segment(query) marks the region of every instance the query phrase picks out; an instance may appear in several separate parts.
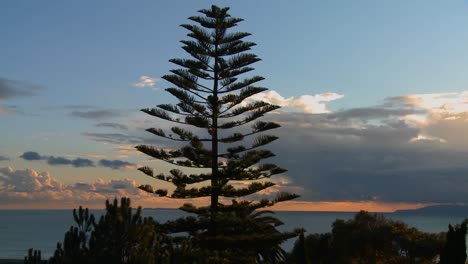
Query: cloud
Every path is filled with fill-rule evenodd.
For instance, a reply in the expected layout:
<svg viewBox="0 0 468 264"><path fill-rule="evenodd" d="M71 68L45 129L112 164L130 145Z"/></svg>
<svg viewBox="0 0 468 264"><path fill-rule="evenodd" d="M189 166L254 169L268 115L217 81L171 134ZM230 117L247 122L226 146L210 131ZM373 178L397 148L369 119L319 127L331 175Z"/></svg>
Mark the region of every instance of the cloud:
<svg viewBox="0 0 468 264"><path fill-rule="evenodd" d="M458 100L451 95L447 101L447 95L413 95L390 98L386 99L383 104L365 108L355 108L333 113L311 114L296 112L282 112L277 115L269 115L269 120L279 122L283 127L272 132L281 138L272 144L271 149L278 155L273 161L290 170L286 174L292 180L288 185L303 187L302 195L304 200L327 201L367 201L390 202L447 203L465 202L468 195L468 163L468 140L464 132L468 130L468 113L456 106L463 101L463 93L458 93ZM421 97L446 101L431 105L421 103ZM425 123L414 122L411 116L425 116Z"/></svg>
<svg viewBox="0 0 468 264"><path fill-rule="evenodd" d="M43 160L47 158L42 156L39 153L31 151L26 151L28 152L24 152L20 157L26 160L30 161L39 160Z"/></svg>
<svg viewBox="0 0 468 264"><path fill-rule="evenodd" d="M396 118L410 115L421 114L425 112L415 109L407 108L409 109L400 109L381 107L355 108L334 113L332 113L327 117L330 119L336 119L339 121L348 121L352 119L354 120L365 121L380 120L390 118Z"/></svg>
<svg viewBox="0 0 468 264"><path fill-rule="evenodd" d="M4 78L0 78L0 100L4 100L17 97L24 97L31 96L35 95L39 87L37 86L18 81L6 79Z"/></svg>
<svg viewBox="0 0 468 264"><path fill-rule="evenodd" d="M0 182L3 186L3 190L9 190L15 192L26 192L43 191L61 187L61 184L54 179L51 178L49 173L45 172L39 173L33 170L14 170L10 167L0 168Z"/></svg>
<svg viewBox="0 0 468 264"><path fill-rule="evenodd" d="M93 161L88 159L79 158L71 160L63 157L57 157L51 156L46 159L48 164L51 165L71 165L78 168L81 167L94 167L95 165Z"/></svg>
<svg viewBox="0 0 468 264"><path fill-rule="evenodd" d="M123 169L136 168L136 164L120 160L114 160L102 159L99 161L99 165L105 167L107 167L116 170Z"/></svg>
<svg viewBox="0 0 468 264"><path fill-rule="evenodd" d="M139 137L132 136L120 133L101 133L87 132L83 132L82 135L89 137L96 141L101 142L115 144L139 144L143 142L143 139Z"/></svg>
<svg viewBox="0 0 468 264"><path fill-rule="evenodd" d="M129 179L114 179L106 181L102 179L97 179L93 182L81 183L77 183L66 185L54 178L47 172L39 172L30 169L22 170L16 170L10 167L0 168L0 207L5 207L9 206L34 208L34 206L41 206L46 208L56 203L65 208L76 207L79 203L87 205L102 207L103 203L106 199L111 199L124 196L131 197L133 201L138 203L138 199L150 199L155 196L141 191L137 188L138 184L133 180Z"/></svg>
<svg viewBox="0 0 468 264"><path fill-rule="evenodd" d="M94 126L99 127L106 127L122 130L128 130L128 127L126 125L115 123L109 122L105 122L103 123L99 123Z"/></svg>
<svg viewBox="0 0 468 264"><path fill-rule="evenodd" d="M303 200L320 201L346 201L355 202L364 201L396 203L406 202L417 203L450 203L465 202L468 195L468 163L468 138L465 133L468 129L467 92L431 94L405 95L387 98L380 103L369 107L353 108L332 112L328 103L343 97L334 93L286 98L273 91L253 99L263 100L283 106L284 110L274 114L265 116L265 120L279 122L283 127L270 131L281 138L266 147L278 155L270 161L289 170L283 177L289 178L288 182L280 181L274 190L290 190L301 193ZM141 135L132 130L122 133L100 133L86 132L82 133L93 140L122 146L122 151L132 151L128 146L142 143L155 145L159 147L174 147L173 142L158 141L151 134L146 138L142 127ZM139 120L138 126L143 127L147 125L146 121Z"/></svg>
<svg viewBox="0 0 468 264"><path fill-rule="evenodd" d="M121 115L115 111L109 110L88 110L86 111L72 111L70 114L71 116L76 117L87 119L95 119L97 120L102 119L113 118Z"/></svg>
<svg viewBox="0 0 468 264"><path fill-rule="evenodd" d="M0 155L0 161L8 161L11 159L9 157Z"/></svg>
<svg viewBox="0 0 468 264"><path fill-rule="evenodd" d="M254 95L249 98L249 101L263 101L283 107L291 111L295 111L309 113L317 114L322 113L329 113L330 111L327 106L329 102L343 98L345 96L335 93L331 92L313 95L303 95L296 98L295 97L285 98L275 91L268 91Z"/></svg>
<svg viewBox="0 0 468 264"><path fill-rule="evenodd" d="M133 86L138 87L152 87L156 85L156 83L158 80L159 79L155 78L149 76L143 75L139 77L139 82L133 84Z"/></svg>
<svg viewBox="0 0 468 264"><path fill-rule="evenodd" d="M32 151L28 151L23 153L20 157L26 160L31 161L45 160L48 164L53 166L60 165L69 165L77 168L88 167L95 167L96 165L94 161L89 159L82 158L70 159L64 157L56 156L44 156ZM97 164L102 167L105 167L117 170L120 169L136 169L136 164L125 161L119 160L114 160L102 159L97 162Z"/></svg>
<svg viewBox="0 0 468 264"><path fill-rule="evenodd" d="M120 147L115 147L114 150L118 152L125 153L141 153L137 150L136 150L135 146L118 146Z"/></svg>
<svg viewBox="0 0 468 264"><path fill-rule="evenodd" d="M19 81L6 79L4 78L0 78L0 102L19 97L27 97L35 95L40 88L39 86L34 85ZM21 113L21 111L15 110L16 106L12 106L0 105L0 115L5 114Z"/></svg>
<svg viewBox="0 0 468 264"><path fill-rule="evenodd" d="M88 159L79 158L75 159L68 159L64 157L48 156L44 156L39 154L39 153L31 151L28 151L23 153L20 157L26 160L31 161L45 160L49 165L70 165L78 168L79 167L94 167L95 165L93 161Z"/></svg>

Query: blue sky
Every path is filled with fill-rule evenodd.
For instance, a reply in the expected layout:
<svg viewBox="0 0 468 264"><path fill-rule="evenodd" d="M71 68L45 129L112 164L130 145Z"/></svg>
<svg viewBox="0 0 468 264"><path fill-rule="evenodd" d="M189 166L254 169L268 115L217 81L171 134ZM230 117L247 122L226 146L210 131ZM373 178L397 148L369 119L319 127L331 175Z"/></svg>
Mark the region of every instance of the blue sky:
<svg viewBox="0 0 468 264"><path fill-rule="evenodd" d="M127 177L138 182L147 180L131 166L146 162L145 156L123 150L138 142L152 138L143 131L149 119L136 110L173 100L163 89L169 84L157 79L174 68L167 60L185 56L179 41L186 38L184 29L179 26L200 9L214 4L231 7L231 15L245 19L236 29L254 34L248 39L259 44L252 50L263 60L255 65L255 73L267 78L262 84L275 92L264 97L286 108L279 118L285 125L279 133L292 138L284 140L284 146L290 146L301 137L323 152L317 153L316 176L307 179L307 156L315 156L305 150L286 149L279 143L273 146L281 163L281 155L298 157L281 165L290 169L285 186L302 193L304 201L359 201L425 203L464 202L468 196L467 191L450 189L461 185L467 189L464 163L468 146L463 136L465 93L468 89L468 3L464 1L415 0L379 1L364 0L346 1L191 1L19 1L0 2L0 59L0 128L3 138L0 142L0 168L12 168L13 172L4 172L3 177L13 177L14 172L49 172L52 178L67 186L76 182L92 182L97 179L122 181ZM370 166L376 162L356 161L342 170L353 171L345 179L321 165L352 157L358 152L369 158L395 159L407 152L418 159L394 164L392 175L396 175L395 188L416 178L415 183L427 181L419 177L425 167L436 178L447 175L447 188L412 197L410 189L388 194L376 186L389 182L389 175L376 179L375 175L383 173L389 168ZM76 167L70 163L59 165L48 163L51 156L69 159L86 158L95 162L96 167ZM436 149L434 156L443 166L430 169L422 163L417 167L406 168L407 163L416 164L430 153L429 149ZM358 129L365 148L352 142L336 143L353 137L340 134L345 129ZM119 170L99 165L102 159L126 161ZM135 87L142 75L156 79L154 87ZM27 151L37 152L43 159L32 161L19 157ZM334 128L330 142L320 137L324 128ZM21 199L4 199L0 205L13 206L23 203ZM349 190L333 191L332 185L344 182ZM389 142L395 137L394 149L373 139L379 138ZM426 145L415 147L415 142L424 141ZM332 153L327 160L321 160L328 152ZM382 131L397 133L383 136ZM445 193L457 193L448 199ZM329 142L323 146L313 141ZM312 186L302 191L298 186ZM444 105L449 110L440 113ZM170 144L162 141L153 141L159 144ZM373 117L369 113L383 113Z"/></svg>

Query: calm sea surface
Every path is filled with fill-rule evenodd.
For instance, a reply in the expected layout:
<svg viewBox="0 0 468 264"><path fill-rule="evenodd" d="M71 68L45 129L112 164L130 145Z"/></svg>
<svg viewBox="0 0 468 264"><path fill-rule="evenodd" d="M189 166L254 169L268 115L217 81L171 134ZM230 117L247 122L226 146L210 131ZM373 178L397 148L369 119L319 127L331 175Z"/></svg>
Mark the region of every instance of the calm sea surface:
<svg viewBox="0 0 468 264"><path fill-rule="evenodd" d="M64 234L74 222L71 210L0 210L0 259L12 258L21 259L26 255L28 248L40 249L44 257L50 257L53 253L56 247L57 242L62 241ZM297 227L304 227L308 233L322 233L331 231L331 225L337 218L342 219L351 219L355 213L303 212L286 212L276 212L276 216L286 224L279 229L284 230L292 230ZM402 221L425 232L441 232L448 230L448 224L458 224L463 221L463 217L439 216L415 216L386 214L386 217L393 219ZM147 209L143 211L145 216L151 216L161 222L177 218L185 214L179 210L165 209ZM292 248L294 241L292 240L287 242L282 246L288 251ZM97 210L92 212L98 216L104 212Z"/></svg>

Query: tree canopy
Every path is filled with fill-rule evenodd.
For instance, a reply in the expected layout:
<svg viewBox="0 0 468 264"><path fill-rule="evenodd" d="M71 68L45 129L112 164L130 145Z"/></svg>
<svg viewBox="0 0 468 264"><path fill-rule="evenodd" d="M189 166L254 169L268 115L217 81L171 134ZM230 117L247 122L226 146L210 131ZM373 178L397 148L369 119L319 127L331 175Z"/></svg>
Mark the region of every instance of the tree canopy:
<svg viewBox="0 0 468 264"><path fill-rule="evenodd" d="M283 223L266 212L256 212L257 209L272 206L277 203L297 198L299 195L283 192L272 199L263 198L259 201L238 199L259 192L276 184L269 179L273 176L287 171L272 163L262 161L275 156L271 151L262 147L278 139L278 137L263 133L279 127L277 123L259 120L266 114L279 108L279 106L250 98L268 89L257 84L265 78L252 74L252 65L260 60L256 55L250 52L255 43L244 40L252 34L232 31L243 19L233 17L228 13L229 7L221 8L213 5L208 9L200 10L201 15L188 18L196 24L181 24L187 30L189 39L181 41L183 50L188 54L190 58L176 58L169 61L180 67L161 77L173 86L164 89L178 100L175 104L160 104L153 108L141 109L145 114L176 124L169 132L159 127L147 128L148 132L165 139L185 143L184 147L168 149L145 145L135 146L139 151L152 157L178 167L171 170L169 174L155 173L153 169L145 165L138 170L157 180L172 183L175 188L173 192L146 184L139 187L144 191L173 198L189 198L210 197L210 205L198 207L192 204L185 204L180 208L187 212L197 214L196 218L181 219L167 224L169 232L187 232L201 249L212 249L221 252L241 250L245 256L249 251L256 261L279 260L284 257L284 253L279 246L281 242L298 234L300 230L282 233L275 228ZM185 172L184 168L206 168L205 172L197 174ZM227 203L219 198L232 198L231 203Z"/></svg>

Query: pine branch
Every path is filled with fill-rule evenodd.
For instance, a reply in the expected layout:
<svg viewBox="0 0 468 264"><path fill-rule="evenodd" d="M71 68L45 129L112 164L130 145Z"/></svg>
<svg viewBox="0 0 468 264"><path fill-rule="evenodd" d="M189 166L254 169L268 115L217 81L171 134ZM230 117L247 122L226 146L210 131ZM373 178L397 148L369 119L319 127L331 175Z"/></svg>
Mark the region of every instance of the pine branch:
<svg viewBox="0 0 468 264"><path fill-rule="evenodd" d="M223 94L221 93L226 93L236 91L247 87L257 82L264 80L264 78L260 76L253 76L255 77L245 79L241 82L233 83L237 81L237 78L228 78L223 80L227 80L223 83L222 84L222 88L218 93Z"/></svg>
<svg viewBox="0 0 468 264"><path fill-rule="evenodd" d="M217 29L219 26L217 19L221 17L223 18L223 27L227 29L232 27L237 26L237 23L243 21L243 19L237 18L232 18L226 13L229 9L228 7L220 9L220 8L216 6L212 6L212 9L203 9L198 11L203 14L207 17L203 17L195 16L189 17L189 19L198 23L206 28Z"/></svg>
<svg viewBox="0 0 468 264"><path fill-rule="evenodd" d="M227 164L227 168L240 168L242 169L247 168L257 163L261 160L276 156L270 151L268 150L251 150L245 153L237 159L230 159Z"/></svg>
<svg viewBox="0 0 468 264"><path fill-rule="evenodd" d="M155 148L151 146L141 145L134 147L139 151L147 155L165 162L174 165L176 165L184 167L197 168L202 168L206 166L199 164L198 164L188 159L184 160L176 160L174 159L181 158L187 158L182 155L182 150L168 151L166 151L162 149L155 149Z"/></svg>
<svg viewBox="0 0 468 264"><path fill-rule="evenodd" d="M208 73L203 72L205 71L194 69L177 69L169 71L180 77L187 80L190 84L190 82L194 82L195 86L190 88L196 89L196 87L201 85L197 82L199 77L200 78L207 80L211 80L214 78Z"/></svg>
<svg viewBox="0 0 468 264"><path fill-rule="evenodd" d="M193 87L194 90L206 93L212 93L212 89L209 88L199 83L198 82L199 75L202 75L201 71L197 71L197 74L194 74L195 70L190 69L188 70L178 69L176 70L172 70L171 72L177 75L182 78L186 79L189 82L193 82L195 87L199 87L198 89L194 88ZM178 61L175 59L170 61ZM211 76L208 77L212 78ZM182 64L182 62L179 63ZM192 61L194 60L189 60Z"/></svg>
<svg viewBox="0 0 468 264"><path fill-rule="evenodd" d="M204 105L194 104L188 104L181 102L180 101L177 105L180 110L188 114L184 116L189 116L191 115L196 116L200 116L208 118L210 116ZM201 113L205 113L206 114L201 114Z"/></svg>
<svg viewBox="0 0 468 264"><path fill-rule="evenodd" d="M228 33L224 35L223 39L221 39L220 44L228 43L236 41L241 40L244 38L252 35L251 33L243 32L234 32L232 33Z"/></svg>
<svg viewBox="0 0 468 264"><path fill-rule="evenodd" d="M246 188L241 188L237 189L230 185L226 185L222 187L220 192L220 196L231 198L243 197L260 191L275 185L275 183L271 182L262 182L264 183L257 182L253 182ZM173 198L195 198L211 196L212 190L212 186L204 186L206 187L186 189L182 187L178 187L171 196Z"/></svg>
<svg viewBox="0 0 468 264"><path fill-rule="evenodd" d="M178 109L176 105L166 104L160 104L156 106L161 109L175 114L182 115L185 113L181 113L179 109Z"/></svg>
<svg viewBox="0 0 468 264"><path fill-rule="evenodd" d="M227 166L223 168L220 172L221 177L230 181L258 180L272 177L274 175L283 173L287 171L286 169L277 166L277 165L269 163L261 164L254 168L247 168L247 169L234 166Z"/></svg>
<svg viewBox="0 0 468 264"><path fill-rule="evenodd" d="M196 106L198 104L197 108L204 108L202 104L206 103L206 101L202 102L198 101L195 100L194 97L187 93L191 91L184 90L183 88L172 88L174 87L165 89L166 91L170 93L178 99L179 99L179 101L185 104L188 104L195 108L194 106ZM200 112L200 114L205 114L202 112Z"/></svg>
<svg viewBox="0 0 468 264"><path fill-rule="evenodd" d="M201 103L206 103L207 99L196 92L193 91L207 92L205 91L197 88L198 84L191 81L182 77L175 73L183 74L181 72L185 70L180 70L180 72L177 72L177 70L170 71L176 74L170 75L166 75L162 77L164 79L172 83L178 87L178 88L195 96L203 100L204 101L197 101ZM196 102L194 98L189 96L188 100L184 100L182 101L188 103L192 102ZM181 100L180 97L179 100Z"/></svg>
<svg viewBox="0 0 468 264"><path fill-rule="evenodd" d="M263 116L267 113L271 111L273 111L281 107L274 105L269 104L263 107L262 107L250 112L248 116L241 120L236 121L232 121L224 123L223 123L217 128L224 129L228 129L246 124Z"/></svg>
<svg viewBox="0 0 468 264"><path fill-rule="evenodd" d="M220 56L229 56L241 53L242 52L247 51L251 49L251 47L255 46L256 44L252 42L244 42L240 40L236 40L238 41L229 42L225 43L220 46L219 47L217 55ZM260 59L257 60L247 64L248 65L260 60ZM229 70L235 69L236 68L230 68ZM229 69L222 69L224 70L228 70Z"/></svg>
<svg viewBox="0 0 468 264"><path fill-rule="evenodd" d="M278 203L292 200L300 197L299 195L286 192L279 192L273 200L263 199L258 202L252 203L251 206L252 209L255 210L268 207L271 207Z"/></svg>
<svg viewBox="0 0 468 264"><path fill-rule="evenodd" d="M187 116L194 115L200 115L205 117L209 117L209 115L202 115L192 107L186 104L180 102L176 105L168 104L162 104L155 106L165 111L173 113L179 115ZM200 108L200 112L206 111L205 108Z"/></svg>
<svg viewBox="0 0 468 264"><path fill-rule="evenodd" d="M170 59L169 62L171 62L175 64L183 67L189 69L194 69L198 71L198 69L201 69L207 71L212 71L206 64L201 61L197 60L186 59L182 59L174 58L175 59Z"/></svg>
<svg viewBox="0 0 468 264"><path fill-rule="evenodd" d="M172 127L171 130L173 132L177 135L179 136L179 138L175 138L171 135L173 134L166 135L166 134L162 129L158 128L151 128L145 130L157 136L175 141L189 142L193 140L204 142L209 142L212 140L207 138L201 139L194 135L190 132L178 127Z"/></svg>
<svg viewBox="0 0 468 264"><path fill-rule="evenodd" d="M267 89L262 87L248 86L248 87L241 89L239 94L238 95L234 94L229 94L225 95L219 100L221 104L229 104L228 109L229 109L241 103L246 99L254 95L265 91L269 89Z"/></svg>
<svg viewBox="0 0 468 264"><path fill-rule="evenodd" d="M239 141L244 139L244 135L240 133L235 133L231 135L220 139L217 141L224 143L230 143Z"/></svg>
<svg viewBox="0 0 468 264"><path fill-rule="evenodd" d="M275 185L275 183L271 182L262 182L264 183L257 182L253 182L246 188L235 189L232 185L227 185L222 189L221 194L222 196L227 197L241 197L256 193L260 191Z"/></svg>
<svg viewBox="0 0 468 264"><path fill-rule="evenodd" d="M210 46L214 44L211 38L211 34L206 30L196 25L184 24L180 25L180 26L192 32L186 35L190 37L191 37L197 41L197 44L202 44L204 49L196 50L196 53L199 53L205 55L212 55L208 53L207 54L203 54L202 50L203 51L209 50Z"/></svg>
<svg viewBox="0 0 468 264"><path fill-rule="evenodd" d="M194 58L205 65L207 67L212 71L214 71L214 69L210 64L210 54L212 53L211 48L209 45L202 42L191 41L185 40L179 41L185 45L181 47Z"/></svg>
<svg viewBox="0 0 468 264"><path fill-rule="evenodd" d="M266 113L281 108L280 106L274 105L261 101L255 101L244 106L238 107L234 109L229 113L225 114L222 113L224 113L230 109L230 108L225 109L227 110L222 111L220 116L218 117L221 118L228 118L238 116L243 114L247 112L251 112L256 113L260 111L264 111L264 113Z"/></svg>
<svg viewBox="0 0 468 264"><path fill-rule="evenodd" d="M154 108L150 109L146 108L148 109L141 109L141 111L150 115L169 121L176 123L187 125L191 125L196 126L202 128L209 128L208 120L204 117L202 117L186 115L185 120L185 122L180 121L180 119L175 119L170 116L164 111L163 110ZM196 123L198 122L196 121L202 121L200 122Z"/></svg>
<svg viewBox="0 0 468 264"><path fill-rule="evenodd" d="M232 71L237 70L259 61L261 60L254 54L245 53L241 53L241 54L235 55L230 57L226 62L228 66L228 68L221 70L228 71ZM254 43L249 43L245 42L235 46L250 46L248 47L255 45ZM238 52L233 53L237 54Z"/></svg>
<svg viewBox="0 0 468 264"><path fill-rule="evenodd" d="M253 132L260 133L258 132L263 132L269 130L277 128L281 127L280 126L279 124L272 122L268 122L258 121L252 126Z"/></svg>
<svg viewBox="0 0 468 264"><path fill-rule="evenodd" d="M211 179L211 174L192 174L188 175L177 169L173 169L170 171L170 175L168 175L161 173L155 176L152 168L146 166L138 168L138 170L151 177L159 180L172 183L178 187L184 187L188 184L200 183Z"/></svg>
<svg viewBox="0 0 468 264"><path fill-rule="evenodd" d="M143 145L139 145L135 147L137 150L154 158L162 160L167 160L171 158L177 158L182 157L182 153L181 152L176 150L167 151L163 149L157 149L151 146Z"/></svg>
<svg viewBox="0 0 468 264"><path fill-rule="evenodd" d="M243 67L243 68L231 70L229 71L225 71L221 72L219 76L221 80L226 78L230 78L235 77L237 76L251 71L255 69L254 68L248 67Z"/></svg>
<svg viewBox="0 0 468 264"><path fill-rule="evenodd" d="M144 185L141 185L137 188L139 189L149 193L155 194L161 197L167 197L167 190L163 189L158 189L155 191L154 191L152 186L148 184Z"/></svg>
<svg viewBox="0 0 468 264"><path fill-rule="evenodd" d="M277 136L267 135L259 135L255 140L251 146L252 147L246 148L243 146L238 146L230 148L227 149L228 153L223 153L218 155L219 157L230 158L238 158L237 154L242 152L251 150L256 148L270 143L274 141L279 138ZM241 140L242 138L247 135L242 135Z"/></svg>

